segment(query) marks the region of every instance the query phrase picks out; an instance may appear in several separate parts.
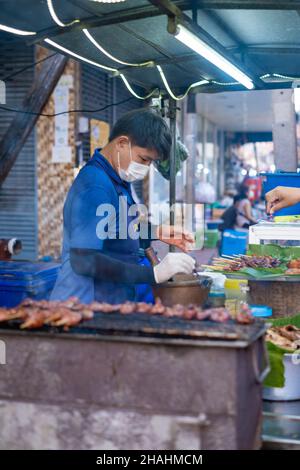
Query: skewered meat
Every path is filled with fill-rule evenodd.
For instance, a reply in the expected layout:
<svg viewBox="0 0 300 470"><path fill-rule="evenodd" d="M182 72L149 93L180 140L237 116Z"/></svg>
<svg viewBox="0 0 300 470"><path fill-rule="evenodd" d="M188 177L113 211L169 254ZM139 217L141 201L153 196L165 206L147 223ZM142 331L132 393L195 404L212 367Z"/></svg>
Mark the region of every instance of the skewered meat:
<svg viewBox="0 0 300 470"><path fill-rule="evenodd" d="M14 319L19 319L23 320L21 327L22 329L37 328L47 325L58 327L62 326L66 329L77 324L81 321L91 319L94 315L94 311L105 313L118 312L124 315L135 313L155 315L161 315L165 317L174 317L189 320L202 320L209 319L216 322L226 322L230 317L228 311L224 308L216 308L203 310L196 305L192 304L185 306L181 304L177 304L171 307L164 306L158 297L154 305L143 302L126 302L122 304L115 305L101 302L93 302L89 305L81 304L78 299L73 297L63 302L34 301L30 299L25 299L18 307L11 309L0 308L0 321L8 321ZM245 305L237 316L236 322L246 324L251 323L253 319L249 311L248 306ZM296 333L290 329L285 333L291 335Z"/></svg>
<svg viewBox="0 0 300 470"><path fill-rule="evenodd" d="M126 302L120 306L119 310L121 314L131 314L135 312L136 312L136 306L134 302Z"/></svg>
<svg viewBox="0 0 300 470"><path fill-rule="evenodd" d="M120 305L118 304L101 303L95 301L88 305L88 306L91 310L95 312L108 313L112 313L118 311L119 311Z"/></svg>
<svg viewBox="0 0 300 470"><path fill-rule="evenodd" d="M196 318L198 313L201 310L195 306L196 305L190 304L184 309L183 316L184 319L191 320L194 318Z"/></svg>
<svg viewBox="0 0 300 470"><path fill-rule="evenodd" d="M236 318L237 323L242 324L249 324L253 323L254 319L250 309L249 308L248 304L244 303L243 303L239 311L237 312L236 316L235 320Z"/></svg>
<svg viewBox="0 0 300 470"><path fill-rule="evenodd" d="M196 315L196 319L200 321L207 319L211 316L210 315L211 310L207 310L209 309L205 310L199 310Z"/></svg>
<svg viewBox="0 0 300 470"><path fill-rule="evenodd" d="M209 268L213 270L220 271L236 272L244 268L275 268L279 267L282 263L280 259L270 256L241 255L231 259L225 258L215 258L212 266L207 266L203 265L203 267Z"/></svg>
<svg viewBox="0 0 300 470"><path fill-rule="evenodd" d="M138 302L136 305L136 311L138 311L140 313L151 313L152 311L152 304L144 302Z"/></svg>
<svg viewBox="0 0 300 470"><path fill-rule="evenodd" d="M155 304L152 306L151 310L151 314L159 314L163 315L165 312L165 307L162 303L160 298L156 298Z"/></svg>
<svg viewBox="0 0 300 470"><path fill-rule="evenodd" d="M65 307L60 307L52 311L49 311L49 316L48 314L45 320L45 324L48 324L55 325L57 321L58 321L65 315L69 313L67 312L71 311Z"/></svg>
<svg viewBox="0 0 300 470"><path fill-rule="evenodd" d="M84 306L83 307L80 311L80 315L81 314L83 320L89 320L93 318L94 317L94 313L92 309Z"/></svg>
<svg viewBox="0 0 300 470"><path fill-rule="evenodd" d="M28 317L25 321L25 322L21 324L20 328L22 329L33 328L39 328L43 326L46 318L48 314L49 316L49 311L45 310L41 310L36 309L38 310L32 310L31 314Z"/></svg>
<svg viewBox="0 0 300 470"><path fill-rule="evenodd" d="M80 313L78 312L68 310L66 313L64 313L60 319L55 321L56 322L51 322L56 326L63 326L68 327L77 325L82 319L82 317Z"/></svg>
<svg viewBox="0 0 300 470"><path fill-rule="evenodd" d="M226 309L221 307L219 308L217 308L209 309L209 318L213 321L222 323L227 321L230 317Z"/></svg>
<svg viewBox="0 0 300 470"><path fill-rule="evenodd" d="M79 303L79 299L76 297L71 297L65 301L61 302L60 301L60 305L71 309Z"/></svg>

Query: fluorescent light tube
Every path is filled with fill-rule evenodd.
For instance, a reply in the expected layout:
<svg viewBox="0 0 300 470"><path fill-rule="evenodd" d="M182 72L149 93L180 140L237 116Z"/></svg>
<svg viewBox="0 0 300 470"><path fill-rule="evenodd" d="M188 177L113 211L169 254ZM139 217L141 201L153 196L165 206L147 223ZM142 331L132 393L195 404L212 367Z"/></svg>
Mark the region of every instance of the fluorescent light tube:
<svg viewBox="0 0 300 470"><path fill-rule="evenodd" d="M244 73L215 50L204 42L182 25L178 25L176 30L175 37L185 45L187 46L203 57L224 72L239 82L249 90L253 89L254 87L252 80Z"/></svg>

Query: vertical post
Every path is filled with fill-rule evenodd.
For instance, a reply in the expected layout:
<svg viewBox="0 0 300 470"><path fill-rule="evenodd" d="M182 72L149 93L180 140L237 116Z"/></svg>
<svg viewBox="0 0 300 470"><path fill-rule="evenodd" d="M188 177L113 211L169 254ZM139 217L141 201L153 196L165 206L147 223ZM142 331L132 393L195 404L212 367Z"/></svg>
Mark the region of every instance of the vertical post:
<svg viewBox="0 0 300 470"><path fill-rule="evenodd" d="M203 181L206 182L207 178L207 177L205 174L204 170L206 167L206 154L207 144L206 146L207 140L207 120L203 115L202 117L202 155L203 173Z"/></svg>
<svg viewBox="0 0 300 470"><path fill-rule="evenodd" d="M272 90L272 97L273 119L273 128L274 154L276 167L278 170L291 171L297 171L297 153L296 130L296 117L293 99L293 90L285 89L283 90Z"/></svg>
<svg viewBox="0 0 300 470"><path fill-rule="evenodd" d="M185 142L189 152L189 156L187 160L187 167L186 190L186 201L188 209L188 217L190 217L191 223L190 230L193 231L194 229L195 215L195 183L196 185L195 176L196 160L197 150L196 146L197 140L197 125L196 102L196 95L190 94L187 98L187 107L186 111Z"/></svg>
<svg viewBox="0 0 300 470"><path fill-rule="evenodd" d="M175 225L175 214L176 192L176 100L170 97L169 100L169 110L170 128L172 139L172 146L170 160L170 177L169 194L170 216L170 225ZM170 244L169 251L175 251L175 247Z"/></svg>
<svg viewBox="0 0 300 470"><path fill-rule="evenodd" d="M224 194L225 184L225 140L224 131L220 131L219 134L219 149L218 170L218 197L220 197Z"/></svg>

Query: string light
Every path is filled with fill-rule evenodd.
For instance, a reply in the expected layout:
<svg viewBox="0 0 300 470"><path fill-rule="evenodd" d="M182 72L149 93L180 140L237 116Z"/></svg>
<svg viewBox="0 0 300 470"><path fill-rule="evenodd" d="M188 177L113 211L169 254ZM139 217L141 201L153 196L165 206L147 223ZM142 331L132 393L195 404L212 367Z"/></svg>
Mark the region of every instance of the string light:
<svg viewBox="0 0 300 470"><path fill-rule="evenodd" d="M165 75L160 65L158 65L156 66L159 72L166 89L171 97L175 100L178 101L184 99L192 88L206 84L210 83L209 82L208 80L202 80L191 84L184 94L180 96L176 96L172 91L169 85Z"/></svg>
<svg viewBox="0 0 300 470"><path fill-rule="evenodd" d="M30 35L36 35L36 32L26 31L18 29L1 24L0 25L0 30L2 30L13 34L25 36Z"/></svg>
<svg viewBox="0 0 300 470"><path fill-rule="evenodd" d="M92 1L99 3L120 3L125 1L127 0L89 0Z"/></svg>
<svg viewBox="0 0 300 470"><path fill-rule="evenodd" d="M53 41L48 38L47 37L44 41L49 44L58 49L68 54L81 60L97 67L100 68L113 72L118 72L118 70L98 63L88 59L80 55L75 53L68 49Z"/></svg>
<svg viewBox="0 0 300 470"><path fill-rule="evenodd" d="M125 0L90 0L91 2L104 3L119 3L127 1Z"/></svg>
<svg viewBox="0 0 300 470"><path fill-rule="evenodd" d="M121 60L113 56L100 45L94 38L87 29L83 29L83 31L86 36L92 44L96 47L104 54L112 60L123 65L131 66L136 67L140 67L145 66L154 65L153 61L149 61L141 63L129 63Z"/></svg>
<svg viewBox="0 0 300 470"><path fill-rule="evenodd" d="M156 88L153 90L147 95L143 97L139 95L134 91L126 78L123 74L120 74L120 76L128 90L130 91L130 93L138 99L145 100L153 96L153 94L158 92L159 90Z"/></svg>
<svg viewBox="0 0 300 470"><path fill-rule="evenodd" d="M63 27L69 26L76 23L80 22L81 21L77 19L73 21L68 23L64 23L60 21L60 20L56 14L56 12L55 12L52 0L47 0L47 4L49 12L52 18L57 25Z"/></svg>

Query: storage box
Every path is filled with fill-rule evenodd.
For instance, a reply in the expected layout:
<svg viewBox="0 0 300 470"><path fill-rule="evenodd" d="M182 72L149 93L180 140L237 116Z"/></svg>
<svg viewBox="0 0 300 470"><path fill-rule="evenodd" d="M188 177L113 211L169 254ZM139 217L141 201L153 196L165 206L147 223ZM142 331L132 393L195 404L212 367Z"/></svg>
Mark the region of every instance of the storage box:
<svg viewBox="0 0 300 470"><path fill-rule="evenodd" d="M221 255L233 256L235 255L246 254L247 245L248 233L234 230L224 230L222 238L221 251Z"/></svg>
<svg viewBox="0 0 300 470"><path fill-rule="evenodd" d="M35 263L19 261L2 261L0 264L0 307L13 307L19 304L24 299L28 297L38 300L43 299L48 299L55 283L60 265L56 263L40 262Z"/></svg>
<svg viewBox="0 0 300 470"><path fill-rule="evenodd" d="M274 173L265 173L260 175L263 177L263 184L264 192L266 193L278 186L293 187L300 188L300 173L292 172L278 172ZM286 208L280 210L275 213L276 216L293 215L300 215L300 203L296 204L296 205Z"/></svg>

